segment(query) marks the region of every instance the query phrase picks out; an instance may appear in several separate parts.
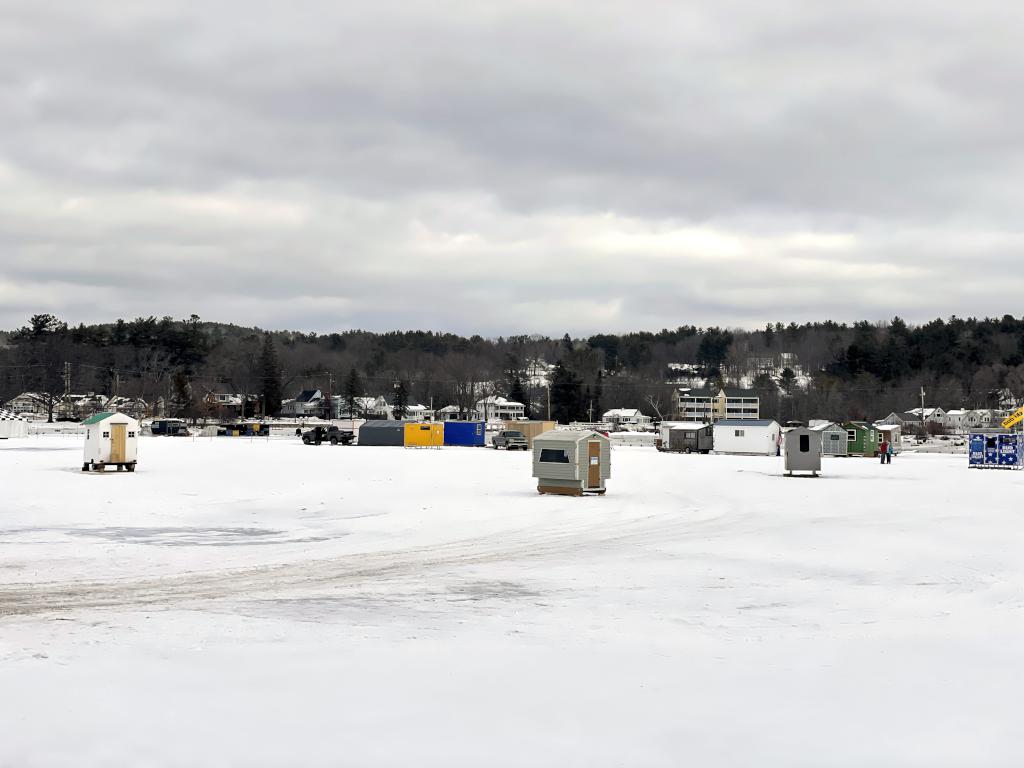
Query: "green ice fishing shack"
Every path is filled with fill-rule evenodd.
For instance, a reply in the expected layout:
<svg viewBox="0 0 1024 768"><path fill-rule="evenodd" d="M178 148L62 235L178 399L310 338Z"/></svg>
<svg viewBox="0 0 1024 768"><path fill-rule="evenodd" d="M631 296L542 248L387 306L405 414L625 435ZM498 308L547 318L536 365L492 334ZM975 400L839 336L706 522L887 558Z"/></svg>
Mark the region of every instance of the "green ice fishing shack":
<svg viewBox="0 0 1024 768"><path fill-rule="evenodd" d="M848 421L841 424L847 433L847 450L849 456L877 457L881 438L880 432L872 424L858 421Z"/></svg>

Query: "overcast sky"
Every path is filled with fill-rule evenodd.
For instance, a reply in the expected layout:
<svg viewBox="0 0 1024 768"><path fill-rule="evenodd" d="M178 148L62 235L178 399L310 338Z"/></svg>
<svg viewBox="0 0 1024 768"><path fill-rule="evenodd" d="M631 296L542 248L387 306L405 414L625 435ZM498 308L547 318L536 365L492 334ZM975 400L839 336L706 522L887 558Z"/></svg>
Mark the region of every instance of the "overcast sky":
<svg viewBox="0 0 1024 768"><path fill-rule="evenodd" d="M1024 314L1024 56L1022 15L1005 2L878 2L866 0L643 2L310 2L59 2L0 0L0 328L17 327L35 312L50 311L73 323L166 314L297 330L424 328L482 334L591 332L718 324L754 327L769 321Z"/></svg>

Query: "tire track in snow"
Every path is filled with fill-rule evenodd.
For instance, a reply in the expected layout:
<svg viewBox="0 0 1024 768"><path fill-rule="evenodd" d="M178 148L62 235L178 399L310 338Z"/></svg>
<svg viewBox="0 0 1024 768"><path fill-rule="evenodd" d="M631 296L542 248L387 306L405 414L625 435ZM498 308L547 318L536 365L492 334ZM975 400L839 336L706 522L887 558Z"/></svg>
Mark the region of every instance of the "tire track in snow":
<svg viewBox="0 0 1024 768"><path fill-rule="evenodd" d="M443 568L454 568L490 563L567 555L574 559L604 554L612 547L643 547L696 533L707 519L693 521L684 514L670 516L647 516L610 524L599 519L575 520L573 524L532 530L525 529L399 550L379 551L221 571L190 572L174 576L98 581L80 581L0 588L0 617L21 616L86 608L142 607L208 601L243 596L264 598L333 587L360 586L371 580L374 584L402 579Z"/></svg>

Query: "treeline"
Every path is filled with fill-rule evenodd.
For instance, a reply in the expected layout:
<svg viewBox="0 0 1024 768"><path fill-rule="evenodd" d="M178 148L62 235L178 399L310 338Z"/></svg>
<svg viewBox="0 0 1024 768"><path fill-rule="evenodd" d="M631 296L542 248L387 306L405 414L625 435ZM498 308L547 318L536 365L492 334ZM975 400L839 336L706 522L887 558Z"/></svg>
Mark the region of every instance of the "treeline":
<svg viewBox="0 0 1024 768"><path fill-rule="evenodd" d="M378 395L439 407L451 404L468 411L480 397L498 393L527 403L533 414L565 421L596 419L610 407L636 407L655 417L672 415L672 393L682 370L697 384L751 385L762 393L764 415L783 419L834 418L873 418L918 405L920 388L926 389L928 403L948 407L999 407L1008 397L1024 401L1024 318L950 318L912 327L897 317L886 323L776 323L756 331L684 325L673 330L556 338L535 335L492 338L420 331L377 333L355 330L326 334L273 331L186 319L148 317L106 324L70 326L52 315L34 315L26 326L0 336L0 399L5 401L25 390L60 396L68 385L74 394L91 391L166 401L173 412L201 416L204 395L218 391L260 395L262 409L274 413L282 400L310 387L345 396Z"/></svg>

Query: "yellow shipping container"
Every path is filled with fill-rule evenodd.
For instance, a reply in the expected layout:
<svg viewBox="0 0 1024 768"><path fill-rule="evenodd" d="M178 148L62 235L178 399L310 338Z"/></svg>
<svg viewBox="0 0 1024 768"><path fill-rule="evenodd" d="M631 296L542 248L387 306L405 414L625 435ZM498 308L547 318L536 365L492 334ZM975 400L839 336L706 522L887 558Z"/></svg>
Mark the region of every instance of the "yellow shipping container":
<svg viewBox="0 0 1024 768"><path fill-rule="evenodd" d="M444 437L443 423L420 423L412 422L405 425L405 447L442 447L444 443Z"/></svg>

